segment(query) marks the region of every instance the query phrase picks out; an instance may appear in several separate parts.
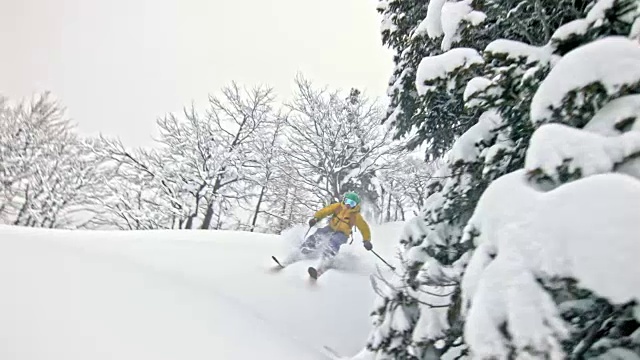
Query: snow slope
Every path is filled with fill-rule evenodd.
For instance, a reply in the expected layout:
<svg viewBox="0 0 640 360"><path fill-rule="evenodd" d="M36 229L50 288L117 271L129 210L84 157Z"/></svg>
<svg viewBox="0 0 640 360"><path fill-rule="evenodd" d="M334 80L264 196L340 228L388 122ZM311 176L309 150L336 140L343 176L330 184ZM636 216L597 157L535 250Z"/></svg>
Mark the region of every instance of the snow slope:
<svg viewBox="0 0 640 360"><path fill-rule="evenodd" d="M224 231L151 231L129 232L49 230L0 226L0 359L95 359L328 359L324 344L345 356L353 356L364 346L370 327L369 313L375 300L368 276L380 262L363 248L357 236L353 246L344 246L340 259L343 269L326 272L315 284L307 278L306 269L312 261L302 262L275 273L270 255L283 257L291 242L282 236ZM396 234L400 232L402 223L373 227L374 250L395 264Z"/></svg>

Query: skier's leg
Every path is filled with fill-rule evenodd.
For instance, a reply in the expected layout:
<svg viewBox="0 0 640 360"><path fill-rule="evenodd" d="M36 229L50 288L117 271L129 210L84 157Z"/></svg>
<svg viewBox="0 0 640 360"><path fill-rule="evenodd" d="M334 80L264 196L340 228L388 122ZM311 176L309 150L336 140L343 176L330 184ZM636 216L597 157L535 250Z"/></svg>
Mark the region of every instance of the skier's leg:
<svg viewBox="0 0 640 360"><path fill-rule="evenodd" d="M286 266L310 256L317 250L317 246L320 242L323 236L332 230L328 227L318 229L318 230L307 238L303 242L298 249L296 249L286 257L282 263L285 267Z"/></svg>
<svg viewBox="0 0 640 360"><path fill-rule="evenodd" d="M327 268L331 266L335 257L338 253L340 248L343 244L347 243L348 239L347 235L341 232L334 232L331 236L323 251L322 258L318 267L319 273L324 272Z"/></svg>
<svg viewBox="0 0 640 360"><path fill-rule="evenodd" d="M323 253L325 257L331 258L335 257L338 253L340 248L343 244L347 243L348 239L347 235L341 232L335 232L331 237Z"/></svg>
<svg viewBox="0 0 640 360"><path fill-rule="evenodd" d="M316 251L318 246L321 242L323 237L327 234L333 230L328 226L319 229L305 240L301 246L300 252L306 256Z"/></svg>

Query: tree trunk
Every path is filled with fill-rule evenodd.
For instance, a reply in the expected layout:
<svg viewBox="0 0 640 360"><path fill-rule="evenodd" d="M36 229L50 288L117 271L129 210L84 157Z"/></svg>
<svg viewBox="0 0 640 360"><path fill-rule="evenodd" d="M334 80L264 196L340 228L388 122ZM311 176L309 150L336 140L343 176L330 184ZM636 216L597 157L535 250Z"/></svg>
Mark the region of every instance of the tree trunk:
<svg viewBox="0 0 640 360"><path fill-rule="evenodd" d="M287 227L291 226L293 218L293 204L291 204L289 209L288 222L286 225Z"/></svg>
<svg viewBox="0 0 640 360"><path fill-rule="evenodd" d="M394 209L394 221L398 221L398 213L399 211L398 202L396 199L396 205Z"/></svg>
<svg viewBox="0 0 640 360"><path fill-rule="evenodd" d="M389 222L391 218L391 207L392 195L393 194L389 193L389 196L387 204L386 221Z"/></svg>
<svg viewBox="0 0 640 360"><path fill-rule="evenodd" d="M193 225L193 219L195 218L195 214L191 214L188 218L185 225L185 229L192 229Z"/></svg>
<svg viewBox="0 0 640 360"><path fill-rule="evenodd" d="M379 212L380 210L379 217L379 222L382 223L384 222L384 205L386 192L384 188L384 186L381 191L380 203Z"/></svg>
<svg viewBox="0 0 640 360"><path fill-rule="evenodd" d="M214 184L211 196L212 201L207 201L207 207L203 222L200 227L200 229L209 229L214 216L213 201L217 193L221 186L222 180L222 176L218 175ZM225 169L223 166L222 170L224 173Z"/></svg>
<svg viewBox="0 0 640 360"><path fill-rule="evenodd" d="M284 218L286 215L287 205L287 201L290 189L287 187L285 191L285 195L282 202L282 209L280 214L281 216L278 220L278 233L282 232L286 227L286 219Z"/></svg>
<svg viewBox="0 0 640 360"><path fill-rule="evenodd" d="M269 157L265 165L266 169L265 183L262 187L256 207L252 223L251 224L251 232L254 232L258 217L260 212L260 208L262 204L263 198L269 184L270 179L272 173L270 169L271 163L273 157L273 153L270 153ZM280 128L280 123L278 123L273 134L271 141L271 148L273 149L276 143L277 138L279 134Z"/></svg>
<svg viewBox="0 0 640 360"><path fill-rule="evenodd" d="M263 199L264 194L267 186L263 186L261 190L252 221L251 226L250 232L254 232L255 227L257 222L258 214L259 216L260 209Z"/></svg>
<svg viewBox="0 0 640 360"><path fill-rule="evenodd" d="M198 216L199 212L200 202L202 198L201 191L205 188L206 184L206 183L203 182L199 187L195 194L194 193L195 201L195 205L193 213L188 216L186 223L184 227L184 228L188 229L192 229L193 227L193 223L194 219ZM184 221L185 220L181 220L181 226Z"/></svg>
<svg viewBox="0 0 640 360"><path fill-rule="evenodd" d="M219 203L218 210L218 214L217 218L216 225L215 229L217 230L221 229L221 225L222 225L221 221L221 217L223 212L223 207L222 198Z"/></svg>
<svg viewBox="0 0 640 360"><path fill-rule="evenodd" d="M30 200L26 199L22 206L18 214L17 215L16 219L13 224L14 225L23 225L22 222L23 217L27 210L29 202L28 201Z"/></svg>
<svg viewBox="0 0 640 360"><path fill-rule="evenodd" d="M245 126L248 120L247 116L245 116L240 124L238 129L232 142L229 147L228 152L232 152L237 147L240 142L240 137ZM205 216L203 222L200 227L202 229L209 229L214 216L213 203L209 202L207 205ZM223 175L218 175L215 182L213 186L211 197L213 200L221 187L222 187L229 183L223 184ZM226 166L224 166L220 169L220 173L223 174L226 172ZM220 213L222 212L222 208L220 208ZM220 225L218 221L217 228ZM219 215L218 220L220 219Z"/></svg>
<svg viewBox="0 0 640 360"><path fill-rule="evenodd" d="M209 229L209 228L214 216L214 212L213 205L210 201L209 203L208 201L206 210L203 221L200 227L200 229ZM192 218L190 218L188 222L189 226L190 225L189 221L190 222Z"/></svg>

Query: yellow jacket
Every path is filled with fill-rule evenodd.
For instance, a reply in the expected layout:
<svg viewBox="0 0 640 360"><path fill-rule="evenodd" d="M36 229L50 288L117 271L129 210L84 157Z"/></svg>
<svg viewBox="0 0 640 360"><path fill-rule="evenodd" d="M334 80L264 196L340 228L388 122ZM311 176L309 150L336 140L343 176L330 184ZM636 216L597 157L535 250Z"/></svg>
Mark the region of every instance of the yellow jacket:
<svg viewBox="0 0 640 360"><path fill-rule="evenodd" d="M318 210L314 215L314 217L319 220L327 216L332 215L329 225L335 231L340 231L349 236L352 231L352 227L355 226L360 230L364 241L371 241L371 236L370 229L367 223L359 212L360 210L360 205L358 204L355 208L351 209L341 203L335 203Z"/></svg>

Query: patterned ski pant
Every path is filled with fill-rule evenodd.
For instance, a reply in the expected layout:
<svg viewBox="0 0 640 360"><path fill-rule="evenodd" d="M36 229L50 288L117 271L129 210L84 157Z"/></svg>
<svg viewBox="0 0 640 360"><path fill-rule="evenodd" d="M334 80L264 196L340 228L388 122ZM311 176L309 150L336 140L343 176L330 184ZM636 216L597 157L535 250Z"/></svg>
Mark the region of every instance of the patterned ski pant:
<svg viewBox="0 0 640 360"><path fill-rule="evenodd" d="M348 238L343 232L335 231L329 226L327 226L319 229L305 240L301 247L302 254L306 255L316 251L318 246L326 243L323 253L323 257L333 257L338 253L341 246L347 242Z"/></svg>

